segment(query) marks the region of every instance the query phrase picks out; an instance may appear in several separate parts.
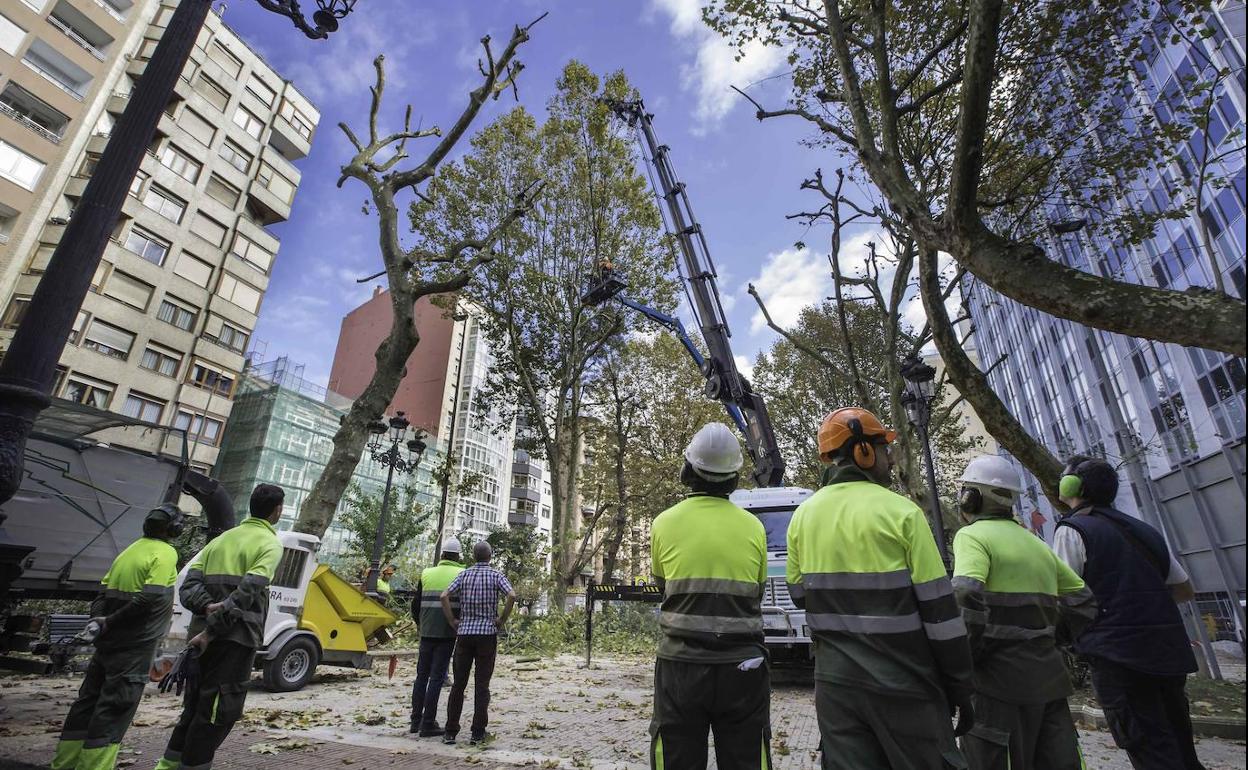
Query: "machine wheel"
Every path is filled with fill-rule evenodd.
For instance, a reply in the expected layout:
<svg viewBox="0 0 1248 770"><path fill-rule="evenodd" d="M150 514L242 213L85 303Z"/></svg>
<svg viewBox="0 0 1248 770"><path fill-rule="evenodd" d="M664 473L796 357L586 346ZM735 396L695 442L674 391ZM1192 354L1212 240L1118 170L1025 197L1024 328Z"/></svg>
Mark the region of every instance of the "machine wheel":
<svg viewBox="0 0 1248 770"><path fill-rule="evenodd" d="M274 658L265 663L263 669L263 681L266 689L276 692L287 692L299 690L310 680L319 661L320 654L317 645L307 636L297 636L288 641Z"/></svg>

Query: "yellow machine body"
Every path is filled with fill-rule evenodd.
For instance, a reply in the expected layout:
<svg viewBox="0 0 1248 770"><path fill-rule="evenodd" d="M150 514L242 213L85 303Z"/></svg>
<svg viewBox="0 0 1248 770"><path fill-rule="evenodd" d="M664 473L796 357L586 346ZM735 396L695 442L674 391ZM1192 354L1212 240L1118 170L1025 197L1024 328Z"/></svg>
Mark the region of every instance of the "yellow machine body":
<svg viewBox="0 0 1248 770"><path fill-rule="evenodd" d="M319 640L323 650L359 653L366 652L368 639L397 620L397 616L381 604L363 593L323 564L316 567L307 589L298 628L310 630Z"/></svg>

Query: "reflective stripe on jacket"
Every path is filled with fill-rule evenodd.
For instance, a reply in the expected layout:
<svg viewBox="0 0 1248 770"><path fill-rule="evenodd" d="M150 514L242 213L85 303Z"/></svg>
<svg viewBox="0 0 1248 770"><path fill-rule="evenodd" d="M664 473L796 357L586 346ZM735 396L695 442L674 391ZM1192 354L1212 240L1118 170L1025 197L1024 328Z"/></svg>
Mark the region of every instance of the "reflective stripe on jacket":
<svg viewBox="0 0 1248 770"><path fill-rule="evenodd" d="M1059 636L1076 636L1096 615L1096 604L1090 589L1047 545L1009 516L980 518L958 531L953 543L955 564L953 584L969 634L975 666L975 690L995 699L1016 704L1039 704L1066 697L1074 691L1056 642Z"/></svg>
<svg viewBox="0 0 1248 770"><path fill-rule="evenodd" d="M815 643L816 678L888 694L927 697L944 694L948 688L971 688L971 656L963 621L926 518L913 502L873 482L858 468L835 468L829 483L797 507L787 530L787 579L791 596L805 604L806 620Z"/></svg>
<svg viewBox="0 0 1248 770"><path fill-rule="evenodd" d="M664 581L664 600L661 606L660 625L663 635L658 648L659 658L704 662L737 662L763 654L763 627L760 604L767 573L766 532L758 518L723 498L694 494L660 514L651 526L652 576Z"/></svg>
<svg viewBox="0 0 1248 770"><path fill-rule="evenodd" d="M253 516L214 539L192 560L179 593L181 603L195 614L188 632L192 637L205 627L214 639L226 639L254 649L262 646L264 626L267 614L270 582L280 561L283 551L274 528L268 521ZM204 613L209 604L223 602L223 607L205 619Z"/></svg>
<svg viewBox="0 0 1248 770"><path fill-rule="evenodd" d="M464 565L450 560L443 559L435 566L426 568L422 571L419 586L420 592L413 602L413 615L417 620L421 638L455 638L456 632L447 621L442 610L440 597L456 576L465 569ZM450 599L453 612L457 618L459 614L459 598L453 595Z"/></svg>
<svg viewBox="0 0 1248 770"><path fill-rule="evenodd" d="M104 650L141 645L157 641L166 631L173 607L173 589L177 574L177 553L169 543L160 539L143 537L131 544L119 554L102 580L102 592L92 604L91 613L93 617L105 616L106 628L97 640L96 647Z"/></svg>

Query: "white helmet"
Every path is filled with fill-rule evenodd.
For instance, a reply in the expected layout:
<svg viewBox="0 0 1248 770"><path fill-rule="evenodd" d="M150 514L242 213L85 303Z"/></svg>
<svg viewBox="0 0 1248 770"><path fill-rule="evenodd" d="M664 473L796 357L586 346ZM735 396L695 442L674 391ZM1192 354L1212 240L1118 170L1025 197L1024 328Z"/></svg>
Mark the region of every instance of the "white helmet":
<svg viewBox="0 0 1248 770"><path fill-rule="evenodd" d="M986 455L975 458L968 464L959 480L965 484L972 484L980 486L1006 489L1016 494L1021 494L1023 488L1021 478L1012 464L1004 458L996 455Z"/></svg>
<svg viewBox="0 0 1248 770"><path fill-rule="evenodd" d="M743 464L743 458L739 441L728 426L718 422L712 422L702 427L691 440L684 453L684 457L698 475L710 481L726 481L738 473Z"/></svg>
<svg viewBox="0 0 1248 770"><path fill-rule="evenodd" d="M449 553L457 555L462 555L462 545L457 538L448 538L443 544L441 549L442 553Z"/></svg>

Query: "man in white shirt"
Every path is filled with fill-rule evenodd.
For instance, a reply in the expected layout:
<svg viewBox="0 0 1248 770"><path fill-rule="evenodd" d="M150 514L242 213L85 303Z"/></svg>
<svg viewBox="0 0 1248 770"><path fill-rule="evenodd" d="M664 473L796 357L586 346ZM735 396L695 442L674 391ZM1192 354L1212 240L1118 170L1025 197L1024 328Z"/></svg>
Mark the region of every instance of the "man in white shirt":
<svg viewBox="0 0 1248 770"><path fill-rule="evenodd" d="M1115 469L1103 460L1080 455L1069 459L1059 485L1060 500L1073 512L1057 524L1053 549L1091 588L1101 612L1079 638L1074 649L1089 660L1093 686L1116 744L1127 752L1135 770L1204 770L1195 752L1188 702L1184 690L1187 674L1196 670L1196 661L1176 602L1190 600L1194 594L1189 577L1171 553L1162 535L1153 527L1112 507L1119 485Z"/></svg>

